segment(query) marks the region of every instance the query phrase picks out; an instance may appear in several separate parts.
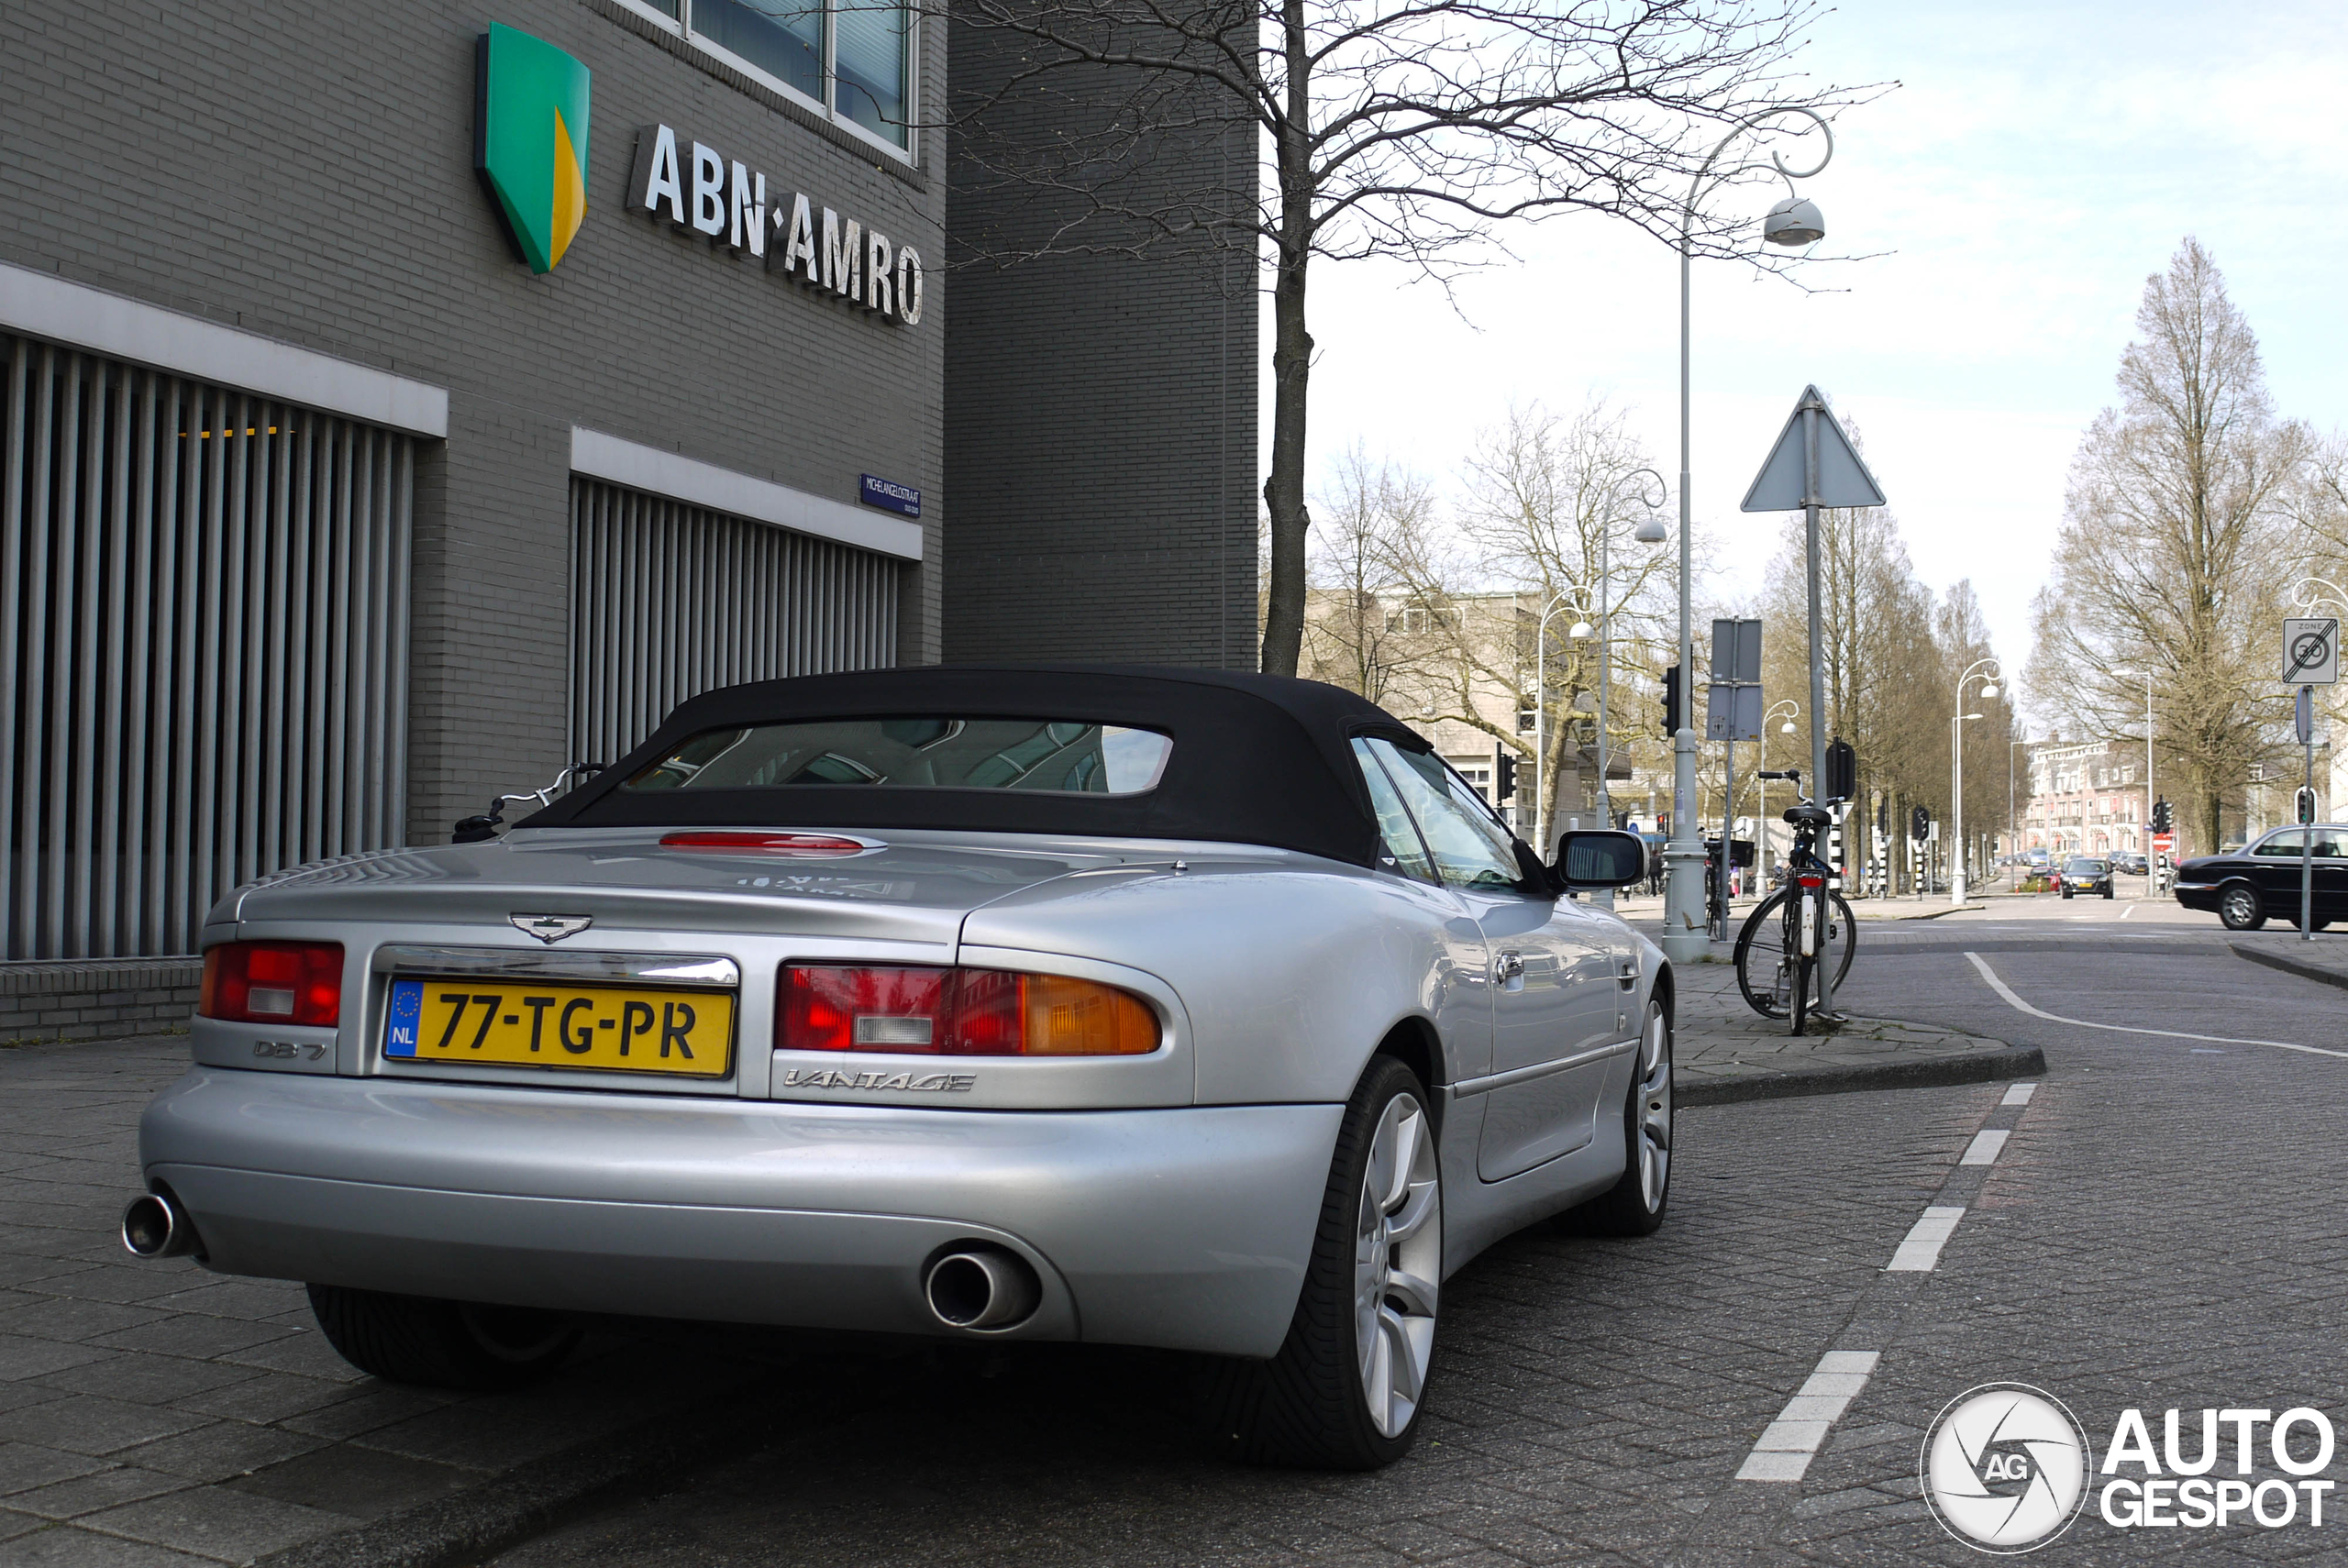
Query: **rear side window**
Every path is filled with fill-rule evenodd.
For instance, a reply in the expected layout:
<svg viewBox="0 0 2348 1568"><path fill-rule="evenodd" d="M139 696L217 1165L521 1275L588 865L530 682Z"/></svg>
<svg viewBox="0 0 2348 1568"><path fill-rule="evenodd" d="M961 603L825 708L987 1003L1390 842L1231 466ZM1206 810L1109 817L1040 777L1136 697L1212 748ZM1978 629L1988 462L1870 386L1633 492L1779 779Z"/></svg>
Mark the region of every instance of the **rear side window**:
<svg viewBox="0 0 2348 1568"><path fill-rule="evenodd" d="M629 792L714 789L768 789L800 785L1128 795L1148 791L1158 783L1172 748L1170 737L1154 731L1071 720L946 717L890 717L809 721L714 730L694 736L622 785Z"/></svg>
<svg viewBox="0 0 2348 1568"><path fill-rule="evenodd" d="M1381 738L1358 742L1383 767L1423 837L1443 882L1480 891L1515 890L1523 874L1516 862L1512 835L1494 819L1473 790L1438 757L1430 754L1404 751Z"/></svg>
<svg viewBox="0 0 2348 1568"><path fill-rule="evenodd" d="M1357 739L1351 743L1379 823L1384 868L1399 870L1402 874L1432 884L1439 879L1399 794L1364 740Z"/></svg>

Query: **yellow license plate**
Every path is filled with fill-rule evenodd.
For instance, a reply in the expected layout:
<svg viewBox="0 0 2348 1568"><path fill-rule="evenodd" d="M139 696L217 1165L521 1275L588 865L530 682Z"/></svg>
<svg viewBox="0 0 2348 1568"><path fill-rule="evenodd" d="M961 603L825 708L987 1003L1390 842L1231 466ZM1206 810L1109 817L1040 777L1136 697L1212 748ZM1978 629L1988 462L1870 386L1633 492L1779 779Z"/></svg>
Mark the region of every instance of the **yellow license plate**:
<svg viewBox="0 0 2348 1568"><path fill-rule="evenodd" d="M729 992L499 982L477 976L447 978L402 977L393 983L384 1053L389 1060L579 1068L722 1077L729 1071L735 998Z"/></svg>

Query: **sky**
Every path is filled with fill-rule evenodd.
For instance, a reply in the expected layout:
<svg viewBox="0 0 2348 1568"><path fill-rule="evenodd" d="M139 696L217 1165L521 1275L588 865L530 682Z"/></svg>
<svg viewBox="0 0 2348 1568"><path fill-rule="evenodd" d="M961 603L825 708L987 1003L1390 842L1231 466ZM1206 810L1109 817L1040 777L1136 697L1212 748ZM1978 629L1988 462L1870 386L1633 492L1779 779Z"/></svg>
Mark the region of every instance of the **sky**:
<svg viewBox="0 0 2348 1568"><path fill-rule="evenodd" d="M2030 601L2045 578L2074 449L2097 411L2116 402L2114 377L2144 284L2191 233L2210 250L2261 344L2276 408L2327 430L2348 425L2348 321L2337 301L2348 224L2337 149L2348 140L2348 13L2337 4L1986 4L1979 0L1855 0L1818 18L1800 66L1822 83L1900 84L1837 118L1833 162L1802 186L1829 226L1819 256L1868 256L1804 268L1809 293L1730 262L1697 262L1692 290L1692 499L1715 547L1698 591L1722 603L1755 599L1784 519L1735 509L1805 384L1815 382L1857 427L1922 580L1937 590L1969 576L1981 596L1996 649L2018 677L2030 650ZM1678 469L1678 267L1674 251L1621 224L1584 215L1511 230L1504 257L1444 294L1388 263L1316 263L1308 309L1317 344L1310 438L1314 483L1353 442L1450 485L1475 437L1516 403L1571 411L1594 393L1624 407L1662 473ZM1755 224L1783 188L1755 184L1720 192L1723 213L1748 206ZM1268 454L1269 381L1260 397Z"/></svg>

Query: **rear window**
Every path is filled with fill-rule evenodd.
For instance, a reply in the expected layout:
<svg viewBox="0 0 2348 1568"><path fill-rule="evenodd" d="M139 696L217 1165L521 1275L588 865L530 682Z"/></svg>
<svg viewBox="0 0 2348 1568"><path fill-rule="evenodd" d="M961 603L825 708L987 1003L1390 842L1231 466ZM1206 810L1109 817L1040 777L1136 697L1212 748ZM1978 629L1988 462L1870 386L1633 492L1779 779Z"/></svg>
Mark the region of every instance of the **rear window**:
<svg viewBox="0 0 2348 1568"><path fill-rule="evenodd" d="M799 786L980 790L1107 795L1138 794L1157 786L1173 746L1170 738L1155 731L1072 720L892 717L809 721L714 730L696 735L626 781L622 789L632 792L707 789L760 789Z"/></svg>

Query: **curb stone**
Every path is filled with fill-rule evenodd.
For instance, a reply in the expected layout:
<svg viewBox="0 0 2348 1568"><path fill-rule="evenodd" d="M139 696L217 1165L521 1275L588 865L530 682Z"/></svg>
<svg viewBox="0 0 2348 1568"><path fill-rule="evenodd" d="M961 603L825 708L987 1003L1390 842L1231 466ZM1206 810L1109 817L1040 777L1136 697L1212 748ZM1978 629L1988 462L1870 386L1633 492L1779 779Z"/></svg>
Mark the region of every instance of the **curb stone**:
<svg viewBox="0 0 2348 1568"><path fill-rule="evenodd" d="M255 1560L252 1568L455 1568L481 1562L595 1509L644 1492L707 1462L713 1453L746 1452L770 1421L777 1405L759 1395L779 1392L784 1384L778 1378L751 1382L722 1401L667 1414L530 1462L485 1483L343 1532L325 1536Z"/></svg>
<svg viewBox="0 0 2348 1568"><path fill-rule="evenodd" d="M1915 1061L1864 1066L1845 1066L1680 1080L1675 1087L1675 1101L1684 1108L1872 1090L1944 1087L2043 1075L2048 1069L2041 1048L2010 1046L2001 1049Z"/></svg>
<svg viewBox="0 0 2348 1568"><path fill-rule="evenodd" d="M2249 944L2230 942L2228 945L2235 955L2250 962L2336 988L2348 988L2348 975Z"/></svg>

